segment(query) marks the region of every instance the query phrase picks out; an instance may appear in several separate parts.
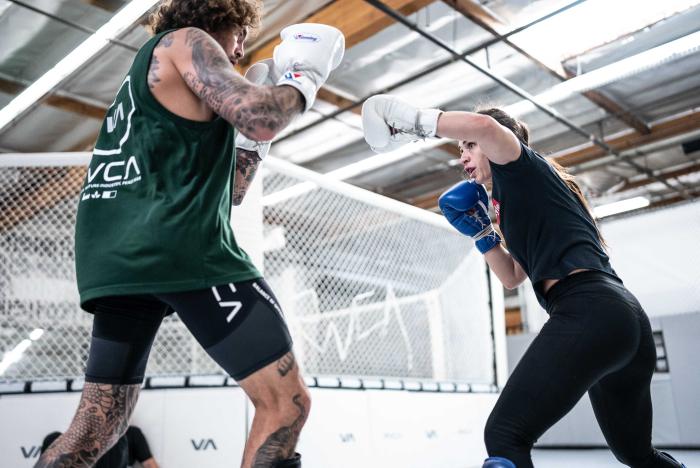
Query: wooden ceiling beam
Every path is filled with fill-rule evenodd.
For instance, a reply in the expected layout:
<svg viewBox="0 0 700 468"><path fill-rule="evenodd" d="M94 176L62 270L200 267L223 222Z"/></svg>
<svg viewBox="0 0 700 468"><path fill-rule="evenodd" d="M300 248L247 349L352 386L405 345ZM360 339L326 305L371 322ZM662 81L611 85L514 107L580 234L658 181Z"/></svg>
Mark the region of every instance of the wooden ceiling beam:
<svg viewBox="0 0 700 468"><path fill-rule="evenodd" d="M605 143L614 150L620 152L680 135L700 128L700 111L696 111L652 125L648 134L640 134L635 131L628 131L621 135L606 139ZM607 156L606 152L598 146L593 144L586 144L585 146L572 150L566 150L550 155L554 160L564 166L570 167Z"/></svg>
<svg viewBox="0 0 700 468"><path fill-rule="evenodd" d="M438 190L432 191L426 194L406 200L406 202L420 208L431 210L438 206L438 200L439 196L443 193L447 186Z"/></svg>
<svg viewBox="0 0 700 468"><path fill-rule="evenodd" d="M312 23L321 23L336 27L345 34L346 48L349 48L377 33L394 23L392 19L362 0L339 0L328 5L309 17L305 22ZM410 14L434 2L436 0L387 0L385 4L405 15ZM281 42L277 36L248 55L247 63L254 63L272 57L274 48Z"/></svg>
<svg viewBox="0 0 700 468"><path fill-rule="evenodd" d="M99 8L111 12L115 12L123 6L125 2L122 0L81 0L85 3Z"/></svg>
<svg viewBox="0 0 700 468"><path fill-rule="evenodd" d="M345 36L346 50L393 24L394 20L385 15L362 0L337 0L318 11L305 20L305 22L327 24L335 27L342 31ZM280 39L275 37L246 56L241 66L236 67L242 73L251 64L272 57L274 48L280 43ZM387 0L387 5L406 15L412 14L437 0ZM318 95L318 99L332 104L338 107L349 107L353 102L332 92L325 88L320 88ZM351 109L352 113L361 114L360 105Z"/></svg>
<svg viewBox="0 0 700 468"><path fill-rule="evenodd" d="M648 207L639 210L646 210L655 208L666 207L678 203L688 201L688 198L678 195L651 203ZM695 190L690 192L690 201L700 197L700 190Z"/></svg>
<svg viewBox="0 0 700 468"><path fill-rule="evenodd" d="M17 195L12 197L8 200L0 200L0 204L3 208L3 217L0 223L0 233L6 232L19 224L32 218L45 210L52 208L65 199L78 196L85 176L86 166L70 166L62 176L39 185L20 187L16 190ZM92 151L97 138L97 133L94 133L67 150L68 152L85 151ZM30 200L29 204L25 200Z"/></svg>
<svg viewBox="0 0 700 468"><path fill-rule="evenodd" d="M70 97L53 94L49 94L43 99L42 103L61 110L77 114L81 116L100 120L103 119L107 111L107 107L103 107L85 103ZM5 79L0 78L0 91L12 95L16 95L22 92L27 87L20 83Z"/></svg>
<svg viewBox="0 0 700 468"><path fill-rule="evenodd" d="M699 162L686 167L669 171L659 172L655 175L659 178L666 180L700 172L700 162ZM657 178L647 177L639 180L625 182L621 187L616 190L616 192L621 192L645 186L658 182Z"/></svg>
<svg viewBox="0 0 700 468"><path fill-rule="evenodd" d="M6 232L18 225L32 218L38 214L55 206L60 202L70 197L75 197L80 190L85 174L85 166L69 166L62 175L38 186L19 190L20 194L4 203L2 222L0 222L0 233Z"/></svg>

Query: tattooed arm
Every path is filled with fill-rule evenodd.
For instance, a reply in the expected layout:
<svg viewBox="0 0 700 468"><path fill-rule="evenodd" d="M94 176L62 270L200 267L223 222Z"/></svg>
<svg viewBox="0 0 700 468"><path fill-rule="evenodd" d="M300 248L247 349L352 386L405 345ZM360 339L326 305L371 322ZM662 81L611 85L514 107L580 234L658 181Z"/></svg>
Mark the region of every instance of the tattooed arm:
<svg viewBox="0 0 700 468"><path fill-rule="evenodd" d="M261 160L256 152L238 148L236 150L236 169L233 186L233 205L237 206L241 204L246 193L254 177Z"/></svg>
<svg viewBox="0 0 700 468"><path fill-rule="evenodd" d="M211 109L229 122L247 137L253 140L269 141L303 110L304 100L300 92L289 86L259 86L249 82L236 72L221 46L208 33L196 28L184 28L174 33L175 43L169 50L169 56L181 76L195 95L199 97Z"/></svg>

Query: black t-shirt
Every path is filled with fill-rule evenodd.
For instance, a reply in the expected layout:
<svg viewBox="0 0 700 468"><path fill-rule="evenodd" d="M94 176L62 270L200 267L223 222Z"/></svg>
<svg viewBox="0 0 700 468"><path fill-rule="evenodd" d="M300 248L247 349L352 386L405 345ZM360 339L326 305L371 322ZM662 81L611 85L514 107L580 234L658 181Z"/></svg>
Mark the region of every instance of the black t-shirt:
<svg viewBox="0 0 700 468"><path fill-rule="evenodd" d="M148 444L141 430L137 427L133 426L129 426L126 433L126 437L128 441L129 465L134 465L135 461L142 462L152 457Z"/></svg>
<svg viewBox="0 0 700 468"><path fill-rule="evenodd" d="M543 291L543 279L561 279L574 269L587 269L603 271L615 275L599 239L595 224L587 210L545 159L527 146L521 144L522 150L518 159L505 165L490 163L493 184L492 199L499 226L509 251L531 280L538 300L542 306L546 307Z"/></svg>
<svg viewBox="0 0 700 468"><path fill-rule="evenodd" d="M129 455L129 448L127 445L127 438L123 435L113 447L109 450L98 460L94 466L94 468L126 468ZM47 435L42 444L41 453L43 453L53 442L57 438L62 434L59 432L54 432L48 435Z"/></svg>

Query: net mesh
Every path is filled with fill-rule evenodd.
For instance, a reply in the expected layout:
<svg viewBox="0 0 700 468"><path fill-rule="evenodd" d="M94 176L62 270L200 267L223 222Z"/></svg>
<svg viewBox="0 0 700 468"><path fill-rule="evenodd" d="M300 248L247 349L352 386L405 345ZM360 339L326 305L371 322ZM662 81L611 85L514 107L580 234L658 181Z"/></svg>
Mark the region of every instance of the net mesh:
<svg viewBox="0 0 700 468"><path fill-rule="evenodd" d="M493 344L487 279L482 261L469 240L435 223L406 215L381 204L382 197L376 196L377 203L355 199L341 188L320 188L301 178L288 175L273 166L264 170L263 223L264 273L285 312L295 343L295 351L306 373L313 375L414 378L493 383ZM0 350L6 351L0 382L81 377L89 346L91 316L79 310L74 270L73 233L78 193L85 171L84 167L0 167ZM173 314L165 320L154 343L147 370L149 376L213 374L222 373ZM303 190L283 196L304 182Z"/></svg>

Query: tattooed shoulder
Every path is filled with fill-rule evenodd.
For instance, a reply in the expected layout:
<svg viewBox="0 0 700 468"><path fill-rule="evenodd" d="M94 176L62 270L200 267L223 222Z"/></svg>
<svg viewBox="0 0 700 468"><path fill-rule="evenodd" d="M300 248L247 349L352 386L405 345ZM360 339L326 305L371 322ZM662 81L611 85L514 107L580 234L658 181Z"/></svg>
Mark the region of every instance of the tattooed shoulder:
<svg viewBox="0 0 700 468"><path fill-rule="evenodd" d="M172 32L165 34L160 40L156 47L157 48L167 48L171 46L173 44L174 36L173 32Z"/></svg>
<svg viewBox="0 0 700 468"><path fill-rule="evenodd" d="M154 54L151 59L151 61L148 72L147 78L147 82L150 89L153 89L157 83L161 81L158 74L159 68L160 63L158 57Z"/></svg>

